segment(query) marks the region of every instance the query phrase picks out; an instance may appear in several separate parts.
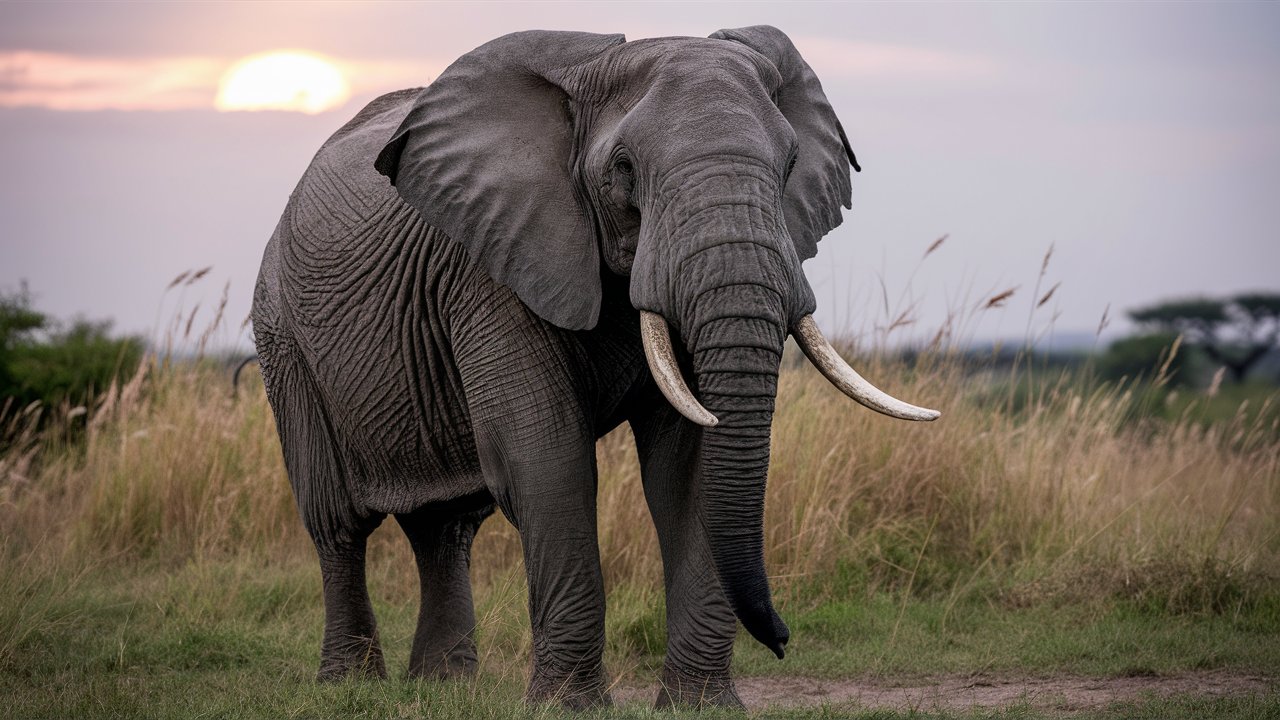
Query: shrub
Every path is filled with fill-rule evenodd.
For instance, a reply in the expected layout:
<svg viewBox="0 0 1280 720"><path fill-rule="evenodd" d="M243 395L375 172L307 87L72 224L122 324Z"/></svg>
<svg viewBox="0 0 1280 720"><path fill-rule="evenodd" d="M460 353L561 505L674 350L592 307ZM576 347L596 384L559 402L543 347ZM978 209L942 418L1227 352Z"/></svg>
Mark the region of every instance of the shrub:
<svg viewBox="0 0 1280 720"><path fill-rule="evenodd" d="M1205 364L1197 349L1186 347L1179 342L1178 335L1168 332L1156 332L1123 338L1112 343L1099 360L1098 370L1102 379L1112 381L1145 379L1154 380L1158 379L1171 386L1185 386L1193 384Z"/></svg>
<svg viewBox="0 0 1280 720"><path fill-rule="evenodd" d="M29 293L24 288L13 294L0 296L0 408L7 402L11 411L23 408L37 401L46 406L86 404L94 393L105 391L117 377L133 375L145 349L141 339L134 337L112 338L109 322L95 322L79 319L63 327L30 307Z"/></svg>

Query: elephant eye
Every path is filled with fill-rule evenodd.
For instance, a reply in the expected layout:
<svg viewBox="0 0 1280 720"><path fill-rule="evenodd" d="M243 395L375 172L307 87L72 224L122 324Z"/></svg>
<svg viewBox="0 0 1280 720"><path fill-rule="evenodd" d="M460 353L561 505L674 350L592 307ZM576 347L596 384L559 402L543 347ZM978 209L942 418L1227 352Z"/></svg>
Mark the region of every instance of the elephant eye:
<svg viewBox="0 0 1280 720"><path fill-rule="evenodd" d="M633 167L629 159L622 157L615 161L614 166L617 171L627 176L631 176L633 172Z"/></svg>

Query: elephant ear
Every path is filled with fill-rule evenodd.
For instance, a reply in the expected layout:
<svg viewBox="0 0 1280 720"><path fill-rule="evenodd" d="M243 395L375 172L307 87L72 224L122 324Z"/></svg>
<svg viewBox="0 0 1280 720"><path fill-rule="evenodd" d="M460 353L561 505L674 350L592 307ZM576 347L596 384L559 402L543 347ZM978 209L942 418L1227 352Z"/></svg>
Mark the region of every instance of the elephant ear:
<svg viewBox="0 0 1280 720"><path fill-rule="evenodd" d="M530 31L502 36L459 58L419 95L407 116L378 156L374 168L389 178L403 199L429 223L461 243L494 280L511 288L526 305L546 321L567 329L587 329L596 325L601 299L599 256L593 220L573 181L570 168L574 134L566 87L576 68L626 40L623 36L572 32Z"/></svg>
<svg viewBox="0 0 1280 720"><path fill-rule="evenodd" d="M856 170L861 171L844 131L822 89L820 81L785 33L773 27L764 25L735 29L724 29L712 34L710 38L738 42L751 48L771 61L783 79L776 98L777 105L796 133L799 145L799 153L784 194L784 210L787 228L801 261L816 255L818 240L842 222L841 207L851 208L850 164Z"/></svg>

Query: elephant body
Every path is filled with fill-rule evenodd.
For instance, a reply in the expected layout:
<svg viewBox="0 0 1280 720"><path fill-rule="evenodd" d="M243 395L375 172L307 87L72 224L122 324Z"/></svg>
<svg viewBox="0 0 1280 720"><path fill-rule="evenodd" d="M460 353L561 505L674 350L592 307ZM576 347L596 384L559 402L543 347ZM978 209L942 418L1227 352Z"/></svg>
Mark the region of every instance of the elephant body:
<svg viewBox="0 0 1280 720"><path fill-rule="evenodd" d="M528 583L534 658L527 698L581 707L609 702L604 666L604 595L597 542L595 440L624 421L633 428L646 498L663 556L668 639L658 703L740 705L728 671L738 622L781 658L790 632L774 610L763 562L762 515L770 429L782 346L789 332L844 392L884 413L925 412L881 395L841 362L812 324L813 295L799 266L849 204L851 149L813 73L781 31L759 27L720 31L709 39L665 38L627 43L621 36L534 31L501 37L460 58L427 88L395 92L374 100L324 144L296 188L264 253L252 311L258 353L298 510L318 552L326 602L320 678L386 674L364 576L366 536L388 515L395 516L413 547L423 590L409 673L442 678L472 672L477 665L469 568L471 542L480 524L497 506L520 532Z"/></svg>
<svg viewBox="0 0 1280 720"><path fill-rule="evenodd" d="M493 473L505 473L506 454L556 464L536 468L533 480L567 492L546 494L554 512L572 511L567 525L582 525L584 545L594 546L594 469L583 456L591 444L629 416L674 415L649 378L634 309L627 300L625 281L605 283L599 326L591 331L568 331L544 321L477 265L460 245L422 219L373 168L372 160L418 94L410 89L378 97L324 145L298 185L266 249L254 300L254 330L269 399L275 411L289 475L302 516L325 566L354 566L326 584L326 613L337 616L336 628L327 622L321 678L334 679L356 672L384 674L375 626L361 576L364 538L388 515L395 515L409 534L423 574L423 606L409 671L429 677L472 671L476 663L466 559L475 530L494 509L494 488L511 509L520 504L511 487L486 482L482 451L488 454ZM563 696L591 703L599 698L602 667L582 678L553 672L529 693L539 699ZM689 698L707 697L708 686L732 700L726 665L735 621L722 598L711 597L709 607L726 627L719 640L720 684L684 681ZM601 625L603 605L598 563L593 557L573 583L597 598L585 614L558 619L563 625ZM559 459L545 447L547 428L554 428L579 446ZM454 555L445 570L427 565L427 555ZM444 527L446 536L434 544L414 537ZM453 582L455 592L432 598L442 579ZM603 635L582 653L599 659ZM681 688L679 673L669 673L673 690ZM699 579L715 588L712 569ZM555 586L554 576L536 584ZM501 427L519 417L519 427ZM543 572L559 573L558 563Z"/></svg>
<svg viewBox="0 0 1280 720"><path fill-rule="evenodd" d="M373 168L372 160L411 107L418 90L404 90L375 99L322 147L295 191L267 247L255 297L255 332L272 403L303 397L325 416L326 432L340 449L339 464L352 476L344 485L344 497L326 498L347 507L317 508L318 512L366 514L408 513L424 506L488 492L478 457L473 414L483 423L491 412L520 411L536 423L556 420L540 408L494 408L489 405L526 399L497 397L499 388L524 383L573 384L585 429L599 437L621 421L617 414L623 396L647 373L635 321L604 321L594 331L573 333L547 323L527 309L509 289L493 281L460 246L421 218ZM625 285L604 312L636 314L625 301ZM537 398L530 384L514 394ZM287 386L290 382L309 385L306 392Z"/></svg>

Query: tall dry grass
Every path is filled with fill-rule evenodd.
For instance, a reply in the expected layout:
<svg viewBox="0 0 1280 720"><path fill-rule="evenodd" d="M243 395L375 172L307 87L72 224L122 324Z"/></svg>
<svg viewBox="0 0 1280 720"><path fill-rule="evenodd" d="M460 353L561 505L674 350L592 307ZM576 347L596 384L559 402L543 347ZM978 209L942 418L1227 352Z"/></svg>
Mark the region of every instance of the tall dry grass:
<svg viewBox="0 0 1280 720"><path fill-rule="evenodd" d="M943 419L931 424L904 423L874 414L849 402L808 366L788 367L781 376L765 529L768 565L785 599L812 603L857 589L890 588L955 595L988 589L1019 601L1083 590L1093 593L1155 593L1166 601L1215 606L1239 596L1232 583L1247 577L1276 577L1280 567L1280 434L1243 413L1230 422L1204 426L1189 413L1177 421L1136 422L1130 390L1061 380L1042 383L1015 408L989 380L969 374L961 364L936 355L909 367L893 360L868 358L858 365L894 394L943 409ZM235 398L224 368L203 362L150 362L88 413L86 441L76 446L17 444L0 458L0 532L6 539L0 563L10 569L44 556L52 563L110 564L203 562L241 555L273 562L313 558L289 491L270 410L260 384L251 379ZM608 584L655 594L661 586L660 557L641 491L633 444L624 429L600 441L599 517L602 560ZM519 538L500 515L487 523L475 548L474 575L481 588L509 584L520 563ZM371 556L405 599L417 589L408 550L393 522L377 532Z"/></svg>

